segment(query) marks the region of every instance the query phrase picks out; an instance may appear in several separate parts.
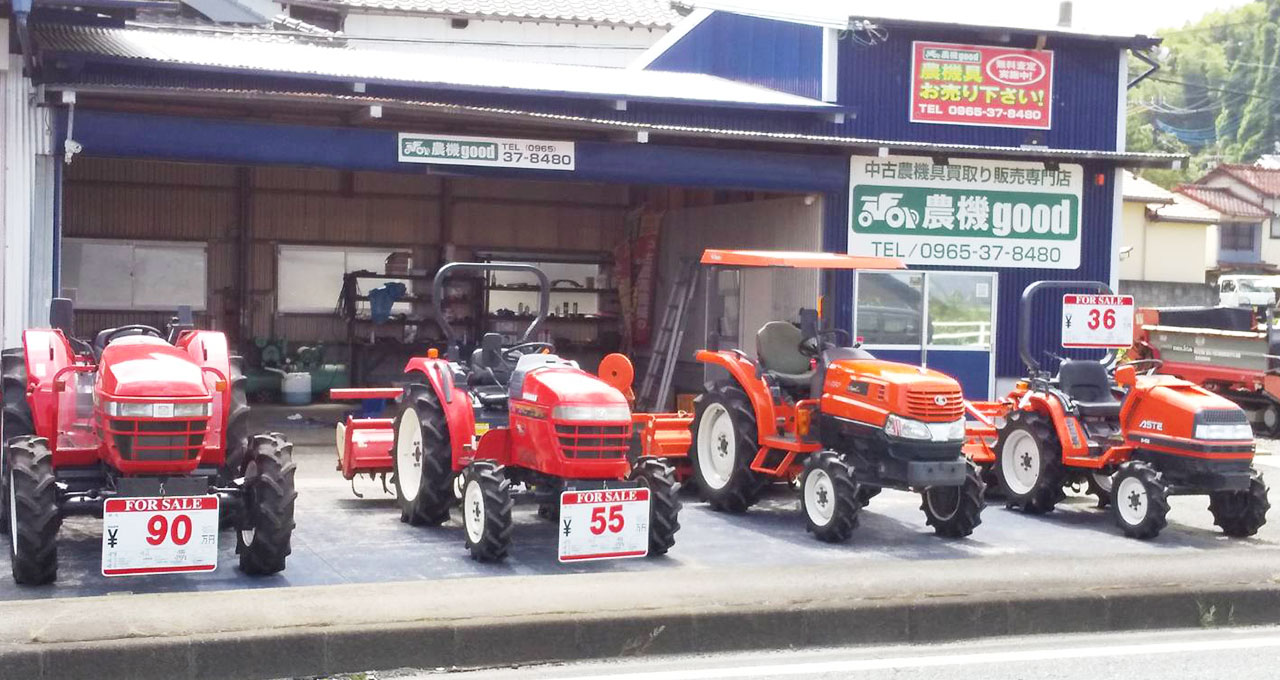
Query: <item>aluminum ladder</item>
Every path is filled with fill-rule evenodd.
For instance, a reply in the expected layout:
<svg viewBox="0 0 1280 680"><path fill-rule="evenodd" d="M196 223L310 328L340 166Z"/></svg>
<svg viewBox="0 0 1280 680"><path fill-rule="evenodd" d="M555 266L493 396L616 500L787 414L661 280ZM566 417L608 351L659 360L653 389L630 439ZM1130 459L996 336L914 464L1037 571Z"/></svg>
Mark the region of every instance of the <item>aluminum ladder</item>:
<svg viewBox="0 0 1280 680"><path fill-rule="evenodd" d="M688 309L697 286L698 261L691 258L683 258L680 265L681 269L677 280L671 289L658 332L653 345L653 352L647 365L637 401L655 411L663 410L670 396L671 384L685 330Z"/></svg>

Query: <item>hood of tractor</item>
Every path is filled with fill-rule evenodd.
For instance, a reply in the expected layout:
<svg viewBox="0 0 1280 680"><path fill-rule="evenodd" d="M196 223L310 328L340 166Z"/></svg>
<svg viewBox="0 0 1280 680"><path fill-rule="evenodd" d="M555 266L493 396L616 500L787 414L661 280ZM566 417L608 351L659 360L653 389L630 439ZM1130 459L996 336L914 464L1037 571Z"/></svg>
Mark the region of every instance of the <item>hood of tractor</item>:
<svg viewBox="0 0 1280 680"><path fill-rule="evenodd" d="M929 369L902 363L872 359L837 360L828 367L825 390L834 393L841 393L876 405L889 412L919 420L933 422L951 422L964 416L964 397L959 383L948 375Z"/></svg>
<svg viewBox="0 0 1280 680"><path fill-rule="evenodd" d="M548 366L531 371L523 383L521 395L513 395L524 401L529 401L546 406L567 405L618 406L627 407L627 400L622 393L596 376L577 368L566 366ZM629 421L629 415L624 420Z"/></svg>
<svg viewBox="0 0 1280 680"><path fill-rule="evenodd" d="M1229 440L1241 441L1253 439L1245 413L1239 406L1223 397L1181 380L1156 380L1160 382L1146 391L1134 406L1134 412L1128 417L1135 434L1190 439L1205 439L1200 435L1213 434L1206 442ZM1223 426L1238 426L1240 436L1230 436ZM1197 425L1208 426L1197 432Z"/></svg>
<svg viewBox="0 0 1280 680"><path fill-rule="evenodd" d="M103 350L99 368L100 387L104 393L111 396L168 398L177 397L208 397L210 393L206 386L204 373L188 353L157 338L140 336L117 339Z"/></svg>

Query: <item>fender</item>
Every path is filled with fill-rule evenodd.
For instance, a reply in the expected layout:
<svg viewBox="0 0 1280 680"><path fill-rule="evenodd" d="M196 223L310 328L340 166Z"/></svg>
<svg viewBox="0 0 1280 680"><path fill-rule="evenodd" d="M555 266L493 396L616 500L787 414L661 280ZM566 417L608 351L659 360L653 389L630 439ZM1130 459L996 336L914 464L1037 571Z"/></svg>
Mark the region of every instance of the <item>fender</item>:
<svg viewBox="0 0 1280 680"><path fill-rule="evenodd" d="M62 369L75 363L75 356L69 343L59 329L27 329L22 334L27 376L26 394L30 405L36 435L47 439L51 442L57 442L58 416L60 407L69 408L69 414L74 414L74 390L59 394L54 391L53 378ZM64 379L75 377L64 374ZM60 399L60 395L66 395L66 399Z"/></svg>
<svg viewBox="0 0 1280 680"><path fill-rule="evenodd" d="M470 396L465 388L456 384L452 370L447 359L414 357L410 359L405 368L405 375L411 378L415 373L425 376L425 383L431 387L443 406L444 413L450 432L451 455L455 473L465 466L464 460L470 456L475 429L475 418Z"/></svg>
<svg viewBox="0 0 1280 680"><path fill-rule="evenodd" d="M232 392L228 383L219 394L216 383L230 379L230 352L225 334L217 331L196 330L183 332L176 341L176 346L188 352L196 364L218 371L206 371L204 375L206 390L215 395L202 461L206 463L221 464L225 458L226 449L225 432L230 411Z"/></svg>
<svg viewBox="0 0 1280 680"><path fill-rule="evenodd" d="M762 441L776 433L776 416L773 402L768 386L763 379L756 376L756 364L742 353L733 351L719 351L699 350L695 356L696 360L708 364L719 366L726 369L747 395L755 412L758 428L758 441Z"/></svg>
<svg viewBox="0 0 1280 680"><path fill-rule="evenodd" d="M1075 418L1068 418L1061 404L1056 398L1049 398L1040 393L1027 393L1023 398L1022 409L1038 412L1048 417L1054 428L1064 459L1083 456L1087 456L1088 452L1087 440L1081 427ZM1075 428L1074 437L1072 432L1068 430L1069 426ZM1079 444L1072 443L1077 440Z"/></svg>

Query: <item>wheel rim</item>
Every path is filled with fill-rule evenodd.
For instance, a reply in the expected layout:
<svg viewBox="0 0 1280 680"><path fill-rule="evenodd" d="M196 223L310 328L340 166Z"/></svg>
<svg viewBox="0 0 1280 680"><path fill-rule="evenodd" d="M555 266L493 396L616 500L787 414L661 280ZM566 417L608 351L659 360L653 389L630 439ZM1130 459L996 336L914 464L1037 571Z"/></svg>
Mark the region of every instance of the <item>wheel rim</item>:
<svg viewBox="0 0 1280 680"><path fill-rule="evenodd" d="M15 482L14 474L9 471L8 478L8 509L9 515L11 552L15 557L17 554L18 534L16 514L16 495L13 491Z"/></svg>
<svg viewBox="0 0 1280 680"><path fill-rule="evenodd" d="M1012 493L1022 495L1030 492L1038 481L1041 464L1041 454L1037 441L1028 431L1019 429L1009 435L1002 449L1001 464L1006 484Z"/></svg>
<svg viewBox="0 0 1280 680"><path fill-rule="evenodd" d="M949 520L957 513L960 502L960 487L929 487L924 494L926 503L930 513L935 517L942 520Z"/></svg>
<svg viewBox="0 0 1280 680"><path fill-rule="evenodd" d="M1139 478L1128 476L1120 481L1117 490L1116 497L1113 501L1122 520L1129 526L1136 526L1146 518L1149 502L1147 487Z"/></svg>
<svg viewBox="0 0 1280 680"><path fill-rule="evenodd" d="M407 501L413 502L418 494L422 473L423 441L420 422L415 409L409 407L401 415L398 425L395 439L396 469L396 484L401 496Z"/></svg>
<svg viewBox="0 0 1280 680"><path fill-rule="evenodd" d="M256 529L252 528L239 530L239 532L242 543L246 546L251 546L255 540L256 534Z"/></svg>
<svg viewBox="0 0 1280 680"><path fill-rule="evenodd" d="M731 416L722 404L713 403L705 409L698 433L698 464L704 480L713 489L721 489L727 485L732 474L736 452L736 434Z"/></svg>
<svg viewBox="0 0 1280 680"><path fill-rule="evenodd" d="M834 514L836 504L834 484L826 471L819 469L813 469L805 476L803 495L805 511L808 517L813 524L821 527L829 524Z"/></svg>
<svg viewBox="0 0 1280 680"><path fill-rule="evenodd" d="M1280 408L1278 408L1274 405L1269 405L1263 412L1263 422L1265 427L1270 430L1275 430L1280 419Z"/></svg>
<svg viewBox="0 0 1280 680"><path fill-rule="evenodd" d="M463 487L464 483L462 475L454 475L453 479L451 484L455 500L461 501L463 497Z"/></svg>
<svg viewBox="0 0 1280 680"><path fill-rule="evenodd" d="M1109 494L1112 490L1112 480L1111 475L1101 472L1093 472L1091 475L1094 482L1097 487L1104 492Z"/></svg>
<svg viewBox="0 0 1280 680"><path fill-rule="evenodd" d="M466 482L464 493L464 523L467 536L472 544L479 543L483 535L484 520L486 512L484 497L478 480L473 479Z"/></svg>

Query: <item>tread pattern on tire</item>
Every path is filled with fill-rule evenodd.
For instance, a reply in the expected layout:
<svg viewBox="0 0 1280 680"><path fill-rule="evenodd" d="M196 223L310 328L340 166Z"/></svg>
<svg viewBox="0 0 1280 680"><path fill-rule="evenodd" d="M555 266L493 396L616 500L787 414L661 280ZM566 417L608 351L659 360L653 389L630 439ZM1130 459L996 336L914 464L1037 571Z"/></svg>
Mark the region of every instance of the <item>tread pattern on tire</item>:
<svg viewBox="0 0 1280 680"><path fill-rule="evenodd" d="M649 542L649 556L665 555L675 543L675 535L680 529L678 518L682 505L678 499L674 467L658 457L638 457L631 474L632 480L641 480L650 489Z"/></svg>
<svg viewBox="0 0 1280 680"><path fill-rule="evenodd" d="M10 468L17 513L17 534L10 537L11 543L10 555L14 582L25 585L41 585L53 582L57 576L58 563L56 538L62 524L58 504L58 491L52 463L52 454L45 439L32 436L24 436L10 440L6 457Z"/></svg>
<svg viewBox="0 0 1280 680"><path fill-rule="evenodd" d="M231 356L229 362L229 403L225 431L225 455L223 476L229 480L238 478L244 471L250 443L248 430L250 409L246 393L247 379L243 371L243 359L238 356Z"/></svg>
<svg viewBox="0 0 1280 680"><path fill-rule="evenodd" d="M1210 494L1209 509L1213 516L1215 525L1219 526L1226 535L1234 537L1252 537L1266 522L1266 514L1270 508L1268 497L1269 490L1260 474L1254 470L1251 476L1249 490L1241 492L1217 492Z"/></svg>
<svg viewBox="0 0 1280 680"><path fill-rule="evenodd" d="M297 494L294 481L296 466L292 458L292 445L279 432L253 436L251 443L244 484L246 506L244 520L255 532L252 544L245 545L237 531L237 549L241 571L255 576L274 574L284 569L287 557L291 552L291 535L295 526L294 511Z"/></svg>
<svg viewBox="0 0 1280 680"><path fill-rule="evenodd" d="M946 518L936 516L931 513L928 500L929 488L921 492L922 500L920 508L926 514L926 524L934 528L937 535L949 538L961 538L971 535L974 530L982 521L981 514L985 506L985 485L981 478L981 471L970 462L967 469L964 483L959 488L959 504L954 515Z"/></svg>
<svg viewBox="0 0 1280 680"><path fill-rule="evenodd" d="M852 466L845 462L837 453L830 451L820 451L809 455L805 461L801 487L801 513L805 516L806 528L820 541L834 543L847 541L859 524L859 513L864 504L859 499L859 488ZM805 504L804 484L812 470L823 470L832 481L835 510L829 524L825 527L817 527L809 517Z"/></svg>
<svg viewBox="0 0 1280 680"><path fill-rule="evenodd" d="M437 526L449 520L451 506L456 502L453 489L452 450L449 429L443 405L424 375L418 374L412 379L421 381L408 383L397 400L396 431L398 436L400 418L412 407L417 412L423 440L422 471L417 496L410 502L398 493L402 521L415 526Z"/></svg>
<svg viewBox="0 0 1280 680"><path fill-rule="evenodd" d="M1015 411L1010 414L1008 424L1001 430L997 444L997 459L995 468L1001 491L1005 498L1007 506L1032 514L1044 514L1050 512L1066 495L1063 485L1064 472L1062 464L1061 446L1048 419L1038 413L1023 411ZM1027 429L1039 444L1042 468L1037 484L1025 495L1013 494L1004 476L1003 459L1004 447L1008 434L1016 429Z"/></svg>
<svg viewBox="0 0 1280 680"><path fill-rule="evenodd" d="M1121 481L1128 476L1134 476L1140 479L1147 488L1147 501L1150 509L1144 519L1137 526L1130 526L1123 522L1119 513L1120 505L1126 501L1122 498L1113 497L1111 505L1116 523L1128 537L1145 540L1156 537L1167 525L1167 514L1170 510L1167 489L1158 472L1148 463L1141 461L1128 461L1121 464L1113 479L1113 495L1119 491Z"/></svg>
<svg viewBox="0 0 1280 680"><path fill-rule="evenodd" d="M713 510L735 513L744 512L757 501L770 480L762 475L751 470L750 466L759 447L757 422L753 408L745 392L735 384L719 383L695 397L694 403L696 416L691 425L693 436L689 453L698 489ZM734 469L727 484L721 489L713 489L704 481L698 459L698 433L706 407L712 403L720 403L728 412L735 429L735 452L741 452L734 461Z"/></svg>
<svg viewBox="0 0 1280 680"><path fill-rule="evenodd" d="M9 348L0 353L0 376L3 392L3 412L0 416L0 535L8 535L10 531L8 488L9 481L7 468L4 462L4 442L15 437L34 435L33 420L26 394L27 374L25 363L25 351L21 348Z"/></svg>
<svg viewBox="0 0 1280 680"><path fill-rule="evenodd" d="M474 480L479 483L484 502L484 525L480 540L474 543L466 532L466 545L473 559L480 562L497 562L506 558L509 551L513 527L512 514L513 501L510 494L510 482L504 474L504 468L490 461L478 461L471 464L464 472L468 485ZM471 510L464 505L464 512Z"/></svg>

